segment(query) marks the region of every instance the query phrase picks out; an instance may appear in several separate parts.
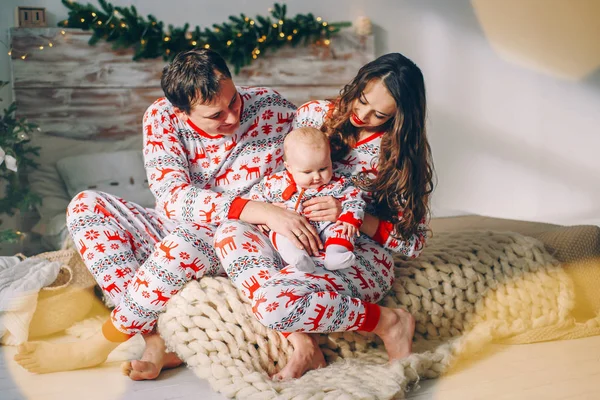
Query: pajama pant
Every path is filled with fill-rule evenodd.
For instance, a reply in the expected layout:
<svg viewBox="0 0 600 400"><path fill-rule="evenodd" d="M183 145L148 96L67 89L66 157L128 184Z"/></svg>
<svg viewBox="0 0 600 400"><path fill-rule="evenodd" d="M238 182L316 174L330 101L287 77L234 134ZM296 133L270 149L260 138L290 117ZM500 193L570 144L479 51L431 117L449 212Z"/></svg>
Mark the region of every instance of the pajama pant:
<svg viewBox="0 0 600 400"><path fill-rule="evenodd" d="M104 337L115 342L124 341L137 333L146 334L152 332L159 314L165 309L166 302L189 281L207 275L226 275L212 245L216 226L205 224L176 224L172 221L159 217L155 210L145 208L103 192L85 191L74 198L68 207L67 220L68 229L86 265L102 289L117 305L111 314L111 319L103 327Z"/></svg>
<svg viewBox="0 0 600 400"><path fill-rule="evenodd" d="M372 303L380 300L391 288L394 279L393 262L391 255L370 238L362 235L355 242L356 263L350 268L332 271L323 268L323 254L313 258L318 269L313 273L300 272L291 266L285 267L279 255L267 237L255 226L238 221L227 221L220 225L215 234L215 247L222 264L231 280L252 302L252 311L263 325L282 332L334 332L354 330L372 331L376 327L380 313L379 307Z"/></svg>

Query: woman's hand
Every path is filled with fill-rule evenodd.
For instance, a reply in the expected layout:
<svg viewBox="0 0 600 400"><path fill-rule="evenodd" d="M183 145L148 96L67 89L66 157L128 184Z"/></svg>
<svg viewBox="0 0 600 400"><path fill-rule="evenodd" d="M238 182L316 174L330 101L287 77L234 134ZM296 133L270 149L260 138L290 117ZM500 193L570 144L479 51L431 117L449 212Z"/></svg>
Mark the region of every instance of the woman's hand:
<svg viewBox="0 0 600 400"><path fill-rule="evenodd" d="M308 253L316 256L323 247L317 231L307 220L306 218L293 211L276 206L272 206L269 211L266 223L269 229L284 236L300 249L305 249Z"/></svg>
<svg viewBox="0 0 600 400"><path fill-rule="evenodd" d="M302 203L304 215L311 221L325 221L336 222L342 211L341 202L337 199L331 196L324 196L322 197L315 197Z"/></svg>

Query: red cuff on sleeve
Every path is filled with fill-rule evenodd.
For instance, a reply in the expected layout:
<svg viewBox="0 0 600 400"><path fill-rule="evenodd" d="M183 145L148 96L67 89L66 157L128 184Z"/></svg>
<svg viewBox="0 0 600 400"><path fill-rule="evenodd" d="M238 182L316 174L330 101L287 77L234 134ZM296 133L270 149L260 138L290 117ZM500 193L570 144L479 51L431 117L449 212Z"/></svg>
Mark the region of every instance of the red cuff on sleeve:
<svg viewBox="0 0 600 400"><path fill-rule="evenodd" d="M351 212L347 212L339 216L338 221L348 223L356 227L356 228L360 228L362 224L363 221L359 219L354 218L353 214Z"/></svg>
<svg viewBox="0 0 600 400"><path fill-rule="evenodd" d="M233 200L233 201L230 207L228 215L228 218L231 219L238 220L242 212L246 205L246 204L251 200L238 197Z"/></svg>
<svg viewBox="0 0 600 400"><path fill-rule="evenodd" d="M380 220L375 234L372 239L382 245L386 243L390 235L393 230L393 224L389 222L384 220Z"/></svg>

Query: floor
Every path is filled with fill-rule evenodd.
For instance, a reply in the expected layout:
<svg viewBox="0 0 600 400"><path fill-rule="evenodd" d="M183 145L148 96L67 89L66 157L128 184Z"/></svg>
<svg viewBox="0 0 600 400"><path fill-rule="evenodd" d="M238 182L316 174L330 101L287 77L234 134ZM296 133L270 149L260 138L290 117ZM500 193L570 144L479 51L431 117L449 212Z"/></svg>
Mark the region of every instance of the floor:
<svg viewBox="0 0 600 400"><path fill-rule="evenodd" d="M600 336L576 340L515 346L493 345L486 355L463 366L440 379L420 382L420 388L407 395L408 399L418 400L523 399L563 400L570 399L575 400L600 399ZM225 398L211 391L208 382L198 379L191 370L180 368L165 372L157 381L133 382L120 374L119 363L111 363L92 369L44 375L35 375L22 370L12 359L16 349L12 347L0 347L0 400L39 400L97 399L158 400L185 399L220 400Z"/></svg>

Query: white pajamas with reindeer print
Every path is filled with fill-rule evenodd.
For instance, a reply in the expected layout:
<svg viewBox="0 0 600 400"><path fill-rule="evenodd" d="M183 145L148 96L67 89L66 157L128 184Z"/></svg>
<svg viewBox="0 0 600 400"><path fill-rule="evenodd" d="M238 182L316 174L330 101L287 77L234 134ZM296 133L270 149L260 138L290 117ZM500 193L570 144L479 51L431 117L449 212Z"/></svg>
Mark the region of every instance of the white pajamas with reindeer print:
<svg viewBox="0 0 600 400"><path fill-rule="evenodd" d="M116 305L111 315L112 323L106 323L103 328L104 336L115 342L124 341L136 333L148 333L153 330L159 313L164 310L166 302L181 289L186 282L207 275L226 275L213 247L213 238L216 227L224 220L238 217L246 201L239 198L264 176L270 174L283 165L283 139L290 129L295 107L272 90L264 88L239 88L237 101L242 101L239 129L232 135L210 136L191 123L178 118L171 103L162 97L148 108L143 118L144 140L144 160L151 190L156 198L156 209L147 209L102 192L84 191L72 200L68 209L68 228L88 268L104 291Z"/></svg>

